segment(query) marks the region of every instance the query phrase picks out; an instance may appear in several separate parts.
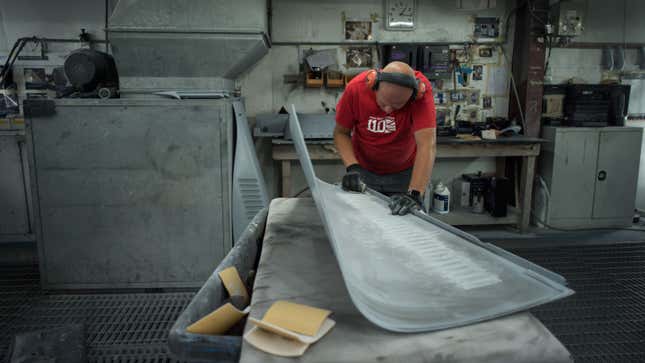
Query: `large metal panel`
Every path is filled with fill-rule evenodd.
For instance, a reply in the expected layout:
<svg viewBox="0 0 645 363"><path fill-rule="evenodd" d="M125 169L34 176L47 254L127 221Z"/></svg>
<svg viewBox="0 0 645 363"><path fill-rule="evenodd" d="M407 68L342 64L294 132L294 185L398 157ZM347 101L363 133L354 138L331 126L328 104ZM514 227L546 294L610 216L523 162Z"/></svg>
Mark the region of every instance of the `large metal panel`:
<svg viewBox="0 0 645 363"><path fill-rule="evenodd" d="M233 169L232 203L233 237L236 243L248 225L261 209L268 207L268 195L265 182L263 177L253 141L250 132L248 123L242 102L238 100L233 102L233 107L235 115L236 133L236 143L234 156Z"/></svg>
<svg viewBox="0 0 645 363"><path fill-rule="evenodd" d="M628 222L633 214L634 210L641 149L642 129L624 127L620 128L605 128L600 133L600 138L597 168L597 174L595 178L595 194L593 210L593 218L625 218Z"/></svg>
<svg viewBox="0 0 645 363"><path fill-rule="evenodd" d="M55 115L28 119L28 125L36 189L39 223L38 238L42 281L44 288L99 288L200 286L231 246L230 215L230 152L228 143L232 118L231 102L223 100L193 101L166 100L160 101L122 100L58 100Z"/></svg>
<svg viewBox="0 0 645 363"><path fill-rule="evenodd" d="M387 198L377 193L351 193L342 191L340 187L323 182L315 176L293 105L290 110L289 126L301 164L343 276L349 295L359 311L370 321L387 330L399 332L415 332L439 330L470 324L525 310L570 295L573 291L564 286L562 277L482 242L475 237L419 212L404 216L392 216L387 205Z"/></svg>
<svg viewBox="0 0 645 363"><path fill-rule="evenodd" d="M23 169L22 147L21 146L25 136L9 134L5 135L0 134L0 235L16 235L29 233L29 227L27 199Z"/></svg>
<svg viewBox="0 0 645 363"><path fill-rule="evenodd" d="M598 134L597 129L575 128L558 128L555 134L555 147L552 155L553 165L550 187L549 212L549 218L590 218L592 213L595 182L595 171L598 152Z"/></svg>

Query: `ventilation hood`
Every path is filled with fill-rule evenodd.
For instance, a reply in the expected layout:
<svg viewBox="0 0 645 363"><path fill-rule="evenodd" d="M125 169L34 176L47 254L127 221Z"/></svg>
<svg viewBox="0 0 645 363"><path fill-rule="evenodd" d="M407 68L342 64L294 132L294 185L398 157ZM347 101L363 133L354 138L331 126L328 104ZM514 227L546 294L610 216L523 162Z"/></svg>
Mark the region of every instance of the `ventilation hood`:
<svg viewBox="0 0 645 363"><path fill-rule="evenodd" d="M113 53L121 80L122 88L167 89L200 89L231 88L235 78L254 64L266 54L270 45L266 32L266 0L119 0L109 20L108 30Z"/></svg>

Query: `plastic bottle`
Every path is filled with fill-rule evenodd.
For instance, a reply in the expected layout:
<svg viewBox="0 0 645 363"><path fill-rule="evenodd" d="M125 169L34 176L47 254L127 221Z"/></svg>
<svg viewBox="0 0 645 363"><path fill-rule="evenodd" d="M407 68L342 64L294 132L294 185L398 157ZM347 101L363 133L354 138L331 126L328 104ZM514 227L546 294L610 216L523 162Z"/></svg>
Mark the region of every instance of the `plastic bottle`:
<svg viewBox="0 0 645 363"><path fill-rule="evenodd" d="M439 182L434 190L433 197L433 210L437 213L442 214L446 214L449 212L450 198L450 192L446 186L444 186L442 182Z"/></svg>

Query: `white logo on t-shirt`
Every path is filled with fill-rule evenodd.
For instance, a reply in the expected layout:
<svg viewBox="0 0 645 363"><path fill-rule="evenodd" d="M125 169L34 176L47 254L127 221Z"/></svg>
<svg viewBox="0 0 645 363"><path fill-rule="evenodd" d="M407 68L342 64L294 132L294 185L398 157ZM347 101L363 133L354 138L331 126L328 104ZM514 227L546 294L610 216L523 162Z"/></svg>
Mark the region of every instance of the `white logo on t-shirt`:
<svg viewBox="0 0 645 363"><path fill-rule="evenodd" d="M395 119L390 116L382 117L378 117L370 116L368 120L367 129L372 132L377 133L383 133L388 134L396 131L396 126Z"/></svg>

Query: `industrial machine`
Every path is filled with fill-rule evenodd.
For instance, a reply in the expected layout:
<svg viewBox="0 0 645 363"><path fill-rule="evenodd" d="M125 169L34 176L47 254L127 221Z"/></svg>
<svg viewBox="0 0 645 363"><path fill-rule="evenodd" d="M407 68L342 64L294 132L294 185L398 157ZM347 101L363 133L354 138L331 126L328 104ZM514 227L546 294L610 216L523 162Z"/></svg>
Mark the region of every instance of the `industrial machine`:
<svg viewBox="0 0 645 363"><path fill-rule="evenodd" d="M119 82L118 75L114 59L111 55L96 50L88 49L78 49L70 54L66 59L64 65L64 72L67 79L73 85L67 89L62 96L69 96L73 95L80 98L115 98L119 96Z"/></svg>
<svg viewBox="0 0 645 363"><path fill-rule="evenodd" d="M245 145L250 138L241 100L237 98L233 80L267 53L269 45L266 35L266 2L261 0L244 0L236 13L218 11L231 2L221 0L202 1L198 7L188 0L161 3L153 0L121 0L117 4L109 21L108 29L113 57L101 52L82 50L72 53L65 62L65 73L79 97L50 100L28 100L25 108L36 213L35 229L38 240L40 271L43 287L47 289L196 287L201 285L228 251L251 217L266 204L266 191L250 159ZM213 9L205 15L203 9Z"/></svg>

